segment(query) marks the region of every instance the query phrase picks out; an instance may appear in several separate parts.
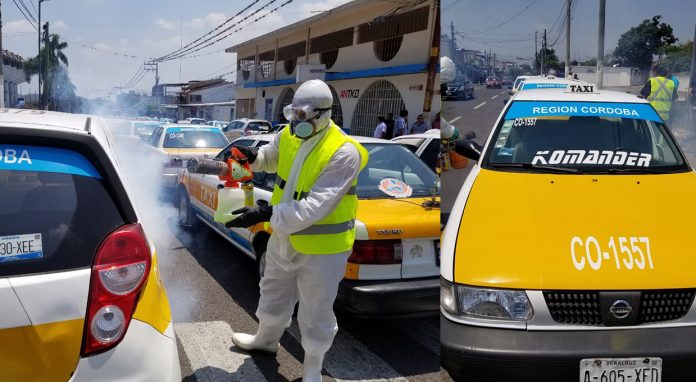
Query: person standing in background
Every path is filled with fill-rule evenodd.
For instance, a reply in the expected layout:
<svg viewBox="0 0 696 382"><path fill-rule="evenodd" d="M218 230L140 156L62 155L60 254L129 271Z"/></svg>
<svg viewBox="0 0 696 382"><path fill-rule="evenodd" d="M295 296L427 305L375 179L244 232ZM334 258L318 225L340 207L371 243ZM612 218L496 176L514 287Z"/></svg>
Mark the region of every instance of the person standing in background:
<svg viewBox="0 0 696 382"><path fill-rule="evenodd" d="M386 135L387 126L385 122L385 118L381 116L380 116L376 118L378 119L378 124L373 135L375 139L376 138L384 139Z"/></svg>
<svg viewBox="0 0 696 382"><path fill-rule="evenodd" d="M399 116L395 121L395 125L394 136L397 137L402 135L407 134L408 126L408 111L404 109L400 111Z"/></svg>
<svg viewBox="0 0 696 382"><path fill-rule="evenodd" d="M667 78L667 71L665 67L658 64L653 69L653 77L649 78L643 88L641 89L640 94L648 100L653 107L658 113L663 120L667 123L669 122L672 105L673 101L677 98L677 94L675 84L673 81Z"/></svg>
<svg viewBox="0 0 696 382"><path fill-rule="evenodd" d="M434 129L440 129L441 125L440 117L440 113L439 111L436 115L435 119L431 122L431 128Z"/></svg>
<svg viewBox="0 0 696 382"><path fill-rule="evenodd" d="M409 130L409 134L418 134L423 133L428 130L428 126L426 122L424 121L424 117L422 114L418 114L416 122L415 122L411 125Z"/></svg>
<svg viewBox="0 0 696 382"><path fill-rule="evenodd" d="M389 113L386 118L385 120L386 128L386 133L384 139L388 139L389 140L393 138L394 136L395 122L394 118L393 113Z"/></svg>

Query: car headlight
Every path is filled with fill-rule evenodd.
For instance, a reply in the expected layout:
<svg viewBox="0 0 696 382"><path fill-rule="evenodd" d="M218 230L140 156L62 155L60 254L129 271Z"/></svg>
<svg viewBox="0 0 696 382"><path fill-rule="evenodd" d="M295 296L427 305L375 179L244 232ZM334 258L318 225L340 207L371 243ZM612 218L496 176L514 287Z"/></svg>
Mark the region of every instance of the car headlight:
<svg viewBox="0 0 696 382"><path fill-rule="evenodd" d="M477 318L517 321L527 321L533 317L533 309L525 291L481 288L459 285L453 285L445 281L441 281L441 306L447 312L453 315Z"/></svg>
<svg viewBox="0 0 696 382"><path fill-rule="evenodd" d="M456 298L452 284L441 278L440 303L441 307L448 313L453 315L457 315L458 313Z"/></svg>

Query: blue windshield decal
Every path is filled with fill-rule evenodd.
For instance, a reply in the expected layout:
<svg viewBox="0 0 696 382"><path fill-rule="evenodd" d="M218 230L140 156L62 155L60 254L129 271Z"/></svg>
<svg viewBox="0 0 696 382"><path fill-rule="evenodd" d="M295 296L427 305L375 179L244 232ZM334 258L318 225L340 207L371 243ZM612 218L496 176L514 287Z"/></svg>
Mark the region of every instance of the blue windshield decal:
<svg viewBox="0 0 696 382"><path fill-rule="evenodd" d="M648 120L656 122L662 122L659 116L649 104L617 103L585 102L516 102L512 104L505 117L506 120L522 118L553 116L592 116L635 119Z"/></svg>
<svg viewBox="0 0 696 382"><path fill-rule="evenodd" d="M33 146L5 145L0 145L0 170L51 172L85 176L101 179L100 174L88 160L80 154L73 151L57 148Z"/></svg>
<svg viewBox="0 0 696 382"><path fill-rule="evenodd" d="M206 131L207 132L221 132L219 128L211 127L203 128L205 127L197 127L195 128L171 128L167 129L168 134L169 133L188 132Z"/></svg>
<svg viewBox="0 0 696 382"><path fill-rule="evenodd" d="M524 82L522 86L522 90L536 89L551 88L567 88L568 84L562 83L528 83Z"/></svg>

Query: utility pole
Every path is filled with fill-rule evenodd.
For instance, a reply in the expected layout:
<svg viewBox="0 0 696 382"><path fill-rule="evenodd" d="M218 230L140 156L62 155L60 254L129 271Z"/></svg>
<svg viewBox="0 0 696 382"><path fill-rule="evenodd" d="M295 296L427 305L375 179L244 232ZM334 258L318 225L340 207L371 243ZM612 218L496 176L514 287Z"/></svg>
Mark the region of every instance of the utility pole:
<svg viewBox="0 0 696 382"><path fill-rule="evenodd" d="M0 0L0 89L0 108L5 108L5 100L4 93L5 95L4 74L4 52L2 46L2 19L1 4Z"/></svg>
<svg viewBox="0 0 696 382"><path fill-rule="evenodd" d="M456 54L456 49L455 32L454 28L453 21L451 21L451 25L450 46L450 53L451 57L454 61Z"/></svg>
<svg viewBox="0 0 696 382"><path fill-rule="evenodd" d="M598 89L603 89L603 78L604 56L605 25L605 14L606 0L599 0L599 14L598 37L598 48L596 70L596 81Z"/></svg>
<svg viewBox="0 0 696 382"><path fill-rule="evenodd" d="M48 97L50 92L48 88L49 84L47 80L48 78L48 72L49 64L48 60L49 58L47 53L46 64L45 62L43 66L44 73L43 78L44 78L43 85L44 89L43 90L43 96L42 109L48 110L48 104L49 100ZM49 32L49 23L48 21L43 25L44 34L43 39L44 37L44 47L48 52ZM39 68L39 72L43 69Z"/></svg>
<svg viewBox="0 0 696 382"><path fill-rule="evenodd" d="M538 76L539 72L539 68L538 64L540 63L538 45L537 46L538 39L537 34L538 36L538 31L535 31L535 44L534 61L534 70Z"/></svg>
<svg viewBox="0 0 696 382"><path fill-rule="evenodd" d="M159 61L150 61L144 63L144 71L155 71L155 81L156 79L153 95L155 99L158 117L159 116L160 110L159 87L158 88L159 83L158 66Z"/></svg>
<svg viewBox="0 0 696 382"><path fill-rule="evenodd" d="M545 75L546 71L545 69L546 59L546 43L547 45L546 36L546 29L544 29L544 33L542 41L542 49L541 68L541 75Z"/></svg>
<svg viewBox="0 0 696 382"><path fill-rule="evenodd" d="M566 16L566 50L565 69L565 73L564 77L568 78L570 71L570 48L571 42L570 38L571 34L571 10L572 0L566 0L566 9L567 7Z"/></svg>

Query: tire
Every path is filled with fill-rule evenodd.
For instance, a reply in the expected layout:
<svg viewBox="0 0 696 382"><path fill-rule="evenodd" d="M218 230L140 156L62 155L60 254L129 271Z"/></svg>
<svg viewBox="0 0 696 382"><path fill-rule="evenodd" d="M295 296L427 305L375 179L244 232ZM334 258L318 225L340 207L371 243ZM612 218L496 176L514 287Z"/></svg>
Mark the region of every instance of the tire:
<svg viewBox="0 0 696 382"><path fill-rule="evenodd" d="M184 192L180 191L177 205L179 225L185 229L191 231L195 231L200 229L200 223L198 220L198 218L193 215L191 204L188 195Z"/></svg>

